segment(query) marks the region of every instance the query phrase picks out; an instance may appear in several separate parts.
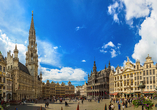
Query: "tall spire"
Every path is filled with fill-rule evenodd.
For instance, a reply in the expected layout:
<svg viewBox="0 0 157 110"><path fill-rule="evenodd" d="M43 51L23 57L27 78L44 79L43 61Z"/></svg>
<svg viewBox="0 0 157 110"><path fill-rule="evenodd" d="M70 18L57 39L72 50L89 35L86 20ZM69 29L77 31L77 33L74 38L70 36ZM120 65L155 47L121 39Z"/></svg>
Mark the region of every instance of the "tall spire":
<svg viewBox="0 0 157 110"><path fill-rule="evenodd" d="M14 54L17 54L18 56L18 53L17 44L15 44ZM15 56L16 56L17 55L15 55Z"/></svg>
<svg viewBox="0 0 157 110"><path fill-rule="evenodd" d="M106 68L106 63L105 65L105 70Z"/></svg>
<svg viewBox="0 0 157 110"><path fill-rule="evenodd" d="M110 61L109 62L108 69L111 70Z"/></svg>
<svg viewBox="0 0 157 110"><path fill-rule="evenodd" d="M94 60L93 72L96 73L96 65Z"/></svg>
<svg viewBox="0 0 157 110"><path fill-rule="evenodd" d="M32 16L30 29L33 29L34 31L34 25L33 14L33 10L32 12Z"/></svg>

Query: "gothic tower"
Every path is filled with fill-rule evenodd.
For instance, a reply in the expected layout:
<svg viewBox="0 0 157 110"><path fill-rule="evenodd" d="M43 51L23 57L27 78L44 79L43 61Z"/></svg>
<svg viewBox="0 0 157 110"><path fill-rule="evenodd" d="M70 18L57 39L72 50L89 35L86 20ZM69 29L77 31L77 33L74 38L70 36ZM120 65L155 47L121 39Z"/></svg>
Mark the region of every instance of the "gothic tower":
<svg viewBox="0 0 157 110"><path fill-rule="evenodd" d="M34 25L33 16L33 12L32 12L31 27L30 25L29 36L29 40L28 51L26 53L26 65L31 75L35 77L36 79L38 75L38 62L37 47L36 38Z"/></svg>
<svg viewBox="0 0 157 110"><path fill-rule="evenodd" d="M28 68L29 72L30 73L33 78L34 76L34 83L33 85L35 98L37 98L37 88L38 72L38 60L37 47L36 38L34 25L33 16L33 10L32 12L32 16L30 28L29 33L29 40L28 51L26 53L26 67Z"/></svg>
<svg viewBox="0 0 157 110"><path fill-rule="evenodd" d="M19 60L18 55L17 43L15 46L14 53L14 57L13 62L14 60L14 66L13 67L14 69L18 69L18 64Z"/></svg>
<svg viewBox="0 0 157 110"><path fill-rule="evenodd" d="M94 60L93 72L92 75L94 79L96 78L97 74L97 69L96 71L97 68Z"/></svg>

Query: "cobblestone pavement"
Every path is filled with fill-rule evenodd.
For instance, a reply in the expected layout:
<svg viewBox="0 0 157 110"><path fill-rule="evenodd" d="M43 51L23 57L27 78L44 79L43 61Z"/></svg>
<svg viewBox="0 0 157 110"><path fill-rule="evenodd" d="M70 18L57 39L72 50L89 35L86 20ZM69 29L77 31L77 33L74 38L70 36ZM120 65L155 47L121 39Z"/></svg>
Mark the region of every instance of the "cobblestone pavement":
<svg viewBox="0 0 157 110"><path fill-rule="evenodd" d="M96 103L95 101L89 102L86 100L82 103L84 104L80 103L79 106L79 110L104 110L105 103L106 105L107 103L107 108L109 104L109 100L107 99L106 99L102 101L101 100L99 104L96 100ZM50 103L48 108L46 108L46 110L61 110L61 107L63 107L63 110L76 110L77 106L77 102L70 101L72 102L67 101L69 105L69 107L65 107L65 106L64 102L65 104L64 100L61 104L58 102L54 103ZM42 110L45 110L45 105L44 103L38 103L36 104L32 103L28 103L25 105L19 105L17 106L18 110L41 110L39 109L41 105L43 107ZM126 108L123 110L142 110L142 107L134 108L133 106L131 107ZM113 103L115 107L115 110L119 110L118 109L117 103ZM13 106L8 110L14 110L15 106ZM153 99L154 104L156 104L157 103L156 99L155 102ZM154 106L153 110L157 110L156 106L155 108ZM108 108L107 109L108 110Z"/></svg>

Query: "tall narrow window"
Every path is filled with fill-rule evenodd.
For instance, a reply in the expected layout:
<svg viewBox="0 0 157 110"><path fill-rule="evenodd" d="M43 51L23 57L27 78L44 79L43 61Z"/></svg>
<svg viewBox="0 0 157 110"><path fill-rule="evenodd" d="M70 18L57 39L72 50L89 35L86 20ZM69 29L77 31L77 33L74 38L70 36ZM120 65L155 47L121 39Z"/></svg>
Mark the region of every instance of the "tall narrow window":
<svg viewBox="0 0 157 110"><path fill-rule="evenodd" d="M147 84L149 84L149 80L147 76Z"/></svg>
<svg viewBox="0 0 157 110"><path fill-rule="evenodd" d="M152 77L150 77L150 84L152 84Z"/></svg>
<svg viewBox="0 0 157 110"><path fill-rule="evenodd" d="M2 66L0 64L0 71L2 71Z"/></svg>
<svg viewBox="0 0 157 110"><path fill-rule="evenodd" d="M139 69L139 65L137 65L137 71Z"/></svg>
<svg viewBox="0 0 157 110"><path fill-rule="evenodd" d="M151 69L150 71L150 76L151 74Z"/></svg>
<svg viewBox="0 0 157 110"><path fill-rule="evenodd" d="M145 71L143 71L143 75L145 75Z"/></svg>
<svg viewBox="0 0 157 110"><path fill-rule="evenodd" d="M148 68L148 65L146 65L146 68Z"/></svg>
<svg viewBox="0 0 157 110"><path fill-rule="evenodd" d="M146 74L148 75L148 70L146 70Z"/></svg>
<svg viewBox="0 0 157 110"><path fill-rule="evenodd" d="M153 69L153 75L155 75L155 69Z"/></svg>
<svg viewBox="0 0 157 110"><path fill-rule="evenodd" d="M5 77L3 77L3 81L5 84Z"/></svg>
<svg viewBox="0 0 157 110"><path fill-rule="evenodd" d="M155 84L155 76L153 76L153 84Z"/></svg>
<svg viewBox="0 0 157 110"><path fill-rule="evenodd" d="M5 67L3 67L3 72L5 72Z"/></svg>
<svg viewBox="0 0 157 110"><path fill-rule="evenodd" d="M139 76L137 76L137 80L139 80Z"/></svg>
<svg viewBox="0 0 157 110"><path fill-rule="evenodd" d="M150 63L150 67L151 69L151 65Z"/></svg>

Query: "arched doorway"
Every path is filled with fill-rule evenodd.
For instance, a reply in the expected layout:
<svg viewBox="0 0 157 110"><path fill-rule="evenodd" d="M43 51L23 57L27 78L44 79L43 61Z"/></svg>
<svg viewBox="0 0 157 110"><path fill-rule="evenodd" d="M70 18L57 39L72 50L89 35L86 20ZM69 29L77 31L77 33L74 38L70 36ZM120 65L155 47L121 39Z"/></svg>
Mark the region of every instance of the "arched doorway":
<svg viewBox="0 0 157 110"><path fill-rule="evenodd" d="M11 94L9 92L7 95L7 100L11 99Z"/></svg>

